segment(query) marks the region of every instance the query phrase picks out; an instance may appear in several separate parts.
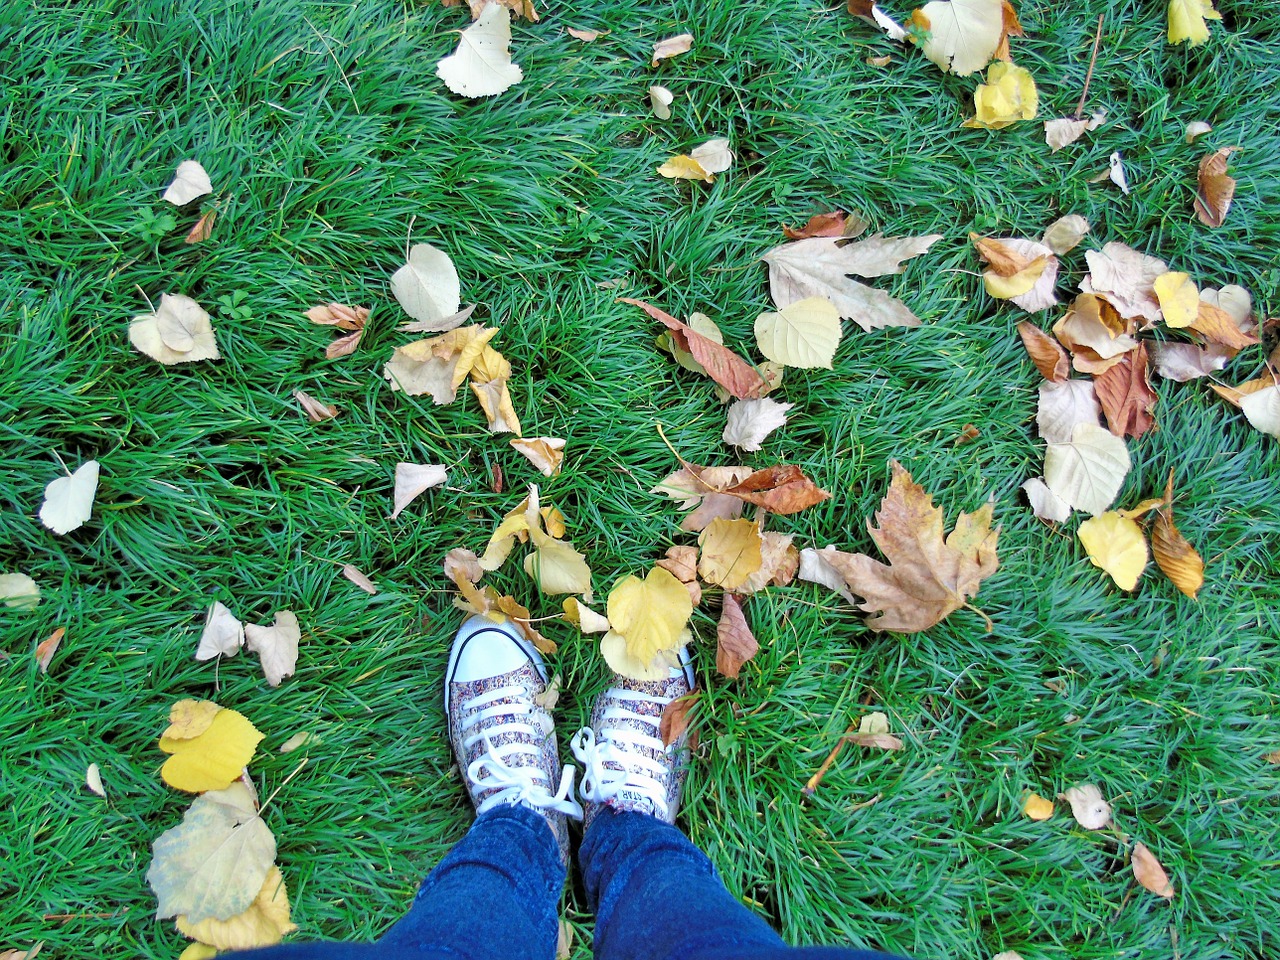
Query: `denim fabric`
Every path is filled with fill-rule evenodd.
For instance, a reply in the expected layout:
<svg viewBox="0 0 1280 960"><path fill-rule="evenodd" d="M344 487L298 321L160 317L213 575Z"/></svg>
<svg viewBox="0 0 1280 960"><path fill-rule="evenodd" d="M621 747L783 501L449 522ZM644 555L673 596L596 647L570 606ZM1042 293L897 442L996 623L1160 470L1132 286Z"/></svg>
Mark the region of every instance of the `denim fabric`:
<svg viewBox="0 0 1280 960"><path fill-rule="evenodd" d="M557 933L557 913L565 876L554 835L541 816L522 806L500 806L479 817L468 833L425 879L409 912L375 944L298 943L226 955L241 960L554 960ZM589 902L597 917L594 951L597 960L795 960L808 957L838 960L891 960L890 955L836 947L788 948L772 929L729 894L707 857L676 828L647 815L604 809L597 815L581 846L580 859Z"/></svg>

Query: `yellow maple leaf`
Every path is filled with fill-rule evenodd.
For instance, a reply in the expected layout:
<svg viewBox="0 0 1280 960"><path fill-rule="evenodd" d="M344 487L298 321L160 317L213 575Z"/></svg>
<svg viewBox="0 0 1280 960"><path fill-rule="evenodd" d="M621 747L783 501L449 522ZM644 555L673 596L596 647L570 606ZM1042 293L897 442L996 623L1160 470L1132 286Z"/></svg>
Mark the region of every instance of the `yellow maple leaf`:
<svg viewBox="0 0 1280 960"><path fill-rule="evenodd" d="M1214 9L1212 0L1170 0L1168 11L1168 43L1173 44L1187 42L1192 46L1197 46L1207 41L1210 36L1206 19L1221 20L1223 16Z"/></svg>
<svg viewBox="0 0 1280 960"><path fill-rule="evenodd" d="M1121 589L1133 591L1146 565L1149 555L1145 538L1137 522L1114 511L1108 511L1082 522L1078 530L1078 536L1092 563L1107 572Z"/></svg>
<svg viewBox="0 0 1280 960"><path fill-rule="evenodd" d="M612 589L606 603L607 618L612 627L601 643L601 652L614 670L636 679L660 679L675 658L666 656L684 644L689 638L687 624L692 612L692 602L685 586L666 569L654 566L643 580L631 575L621 578Z"/></svg>
<svg viewBox="0 0 1280 960"><path fill-rule="evenodd" d="M975 90L975 117L964 122L964 126L991 129L1000 129L1020 120L1029 120L1036 116L1038 104L1037 90L1031 74L1024 68L1003 61L999 61L991 65L987 75L987 82Z"/></svg>
<svg viewBox="0 0 1280 960"><path fill-rule="evenodd" d="M176 918L177 929L186 936L222 950L243 950L276 944L287 934L296 930L297 926L290 921L290 909L285 882L278 867L272 865L257 896L247 910L226 920L209 918L191 924L183 914Z"/></svg>
<svg viewBox="0 0 1280 960"><path fill-rule="evenodd" d="M243 768L251 759L263 735L241 714L233 710L221 708L205 730L197 736L178 740L164 735L159 742L160 749L172 755L161 768L161 778L173 788L193 793L225 789L240 776Z"/></svg>
<svg viewBox="0 0 1280 960"><path fill-rule="evenodd" d="M1022 810L1025 816L1033 820L1042 821L1051 817L1054 812L1054 804L1052 800L1043 797L1034 792L1029 792L1024 799Z"/></svg>

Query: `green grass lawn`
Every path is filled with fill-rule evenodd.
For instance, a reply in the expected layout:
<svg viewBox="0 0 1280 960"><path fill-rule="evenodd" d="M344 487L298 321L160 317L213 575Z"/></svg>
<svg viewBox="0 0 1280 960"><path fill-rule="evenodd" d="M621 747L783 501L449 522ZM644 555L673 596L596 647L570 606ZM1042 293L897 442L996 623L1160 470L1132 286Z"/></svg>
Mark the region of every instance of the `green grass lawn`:
<svg viewBox="0 0 1280 960"><path fill-rule="evenodd" d="M188 799L160 783L157 739L174 699L207 696L244 713L267 735L251 768L265 797L298 767L277 746L303 728L322 738L267 812L302 938L374 938L406 909L418 881L472 820L444 733L438 687L457 616L439 562L454 545L478 549L537 473L486 425L469 391L447 408L392 392L380 374L404 319L387 286L410 236L451 253L478 321L497 326L525 433L568 439L565 474L541 485L593 567L598 594L682 541L677 510L646 491L676 465L655 424L694 462L732 463L713 389L653 347L658 326L615 297L642 297L679 315L707 312L743 354L768 296L761 254L781 240L779 226L837 206L863 213L878 231L947 237L886 286L926 321L918 330L848 331L832 371L790 371L778 398L796 404L791 420L748 463L797 462L834 498L775 524L806 544L873 550L865 526L898 459L955 515L995 495L1002 565L974 600L995 625L964 609L924 635L875 635L837 595L805 582L765 591L746 607L763 649L736 682L715 677L713 615L695 612L698 670L707 688L684 822L736 893L796 942L846 942L940 958L984 958L1010 948L1026 958L1262 958L1280 951L1280 769L1263 758L1280 747L1280 448L1204 385L1159 382L1158 430L1134 442L1122 506L1159 493L1173 468L1179 526L1207 561L1207 584L1194 603L1152 569L1129 596L1086 561L1070 523L1055 531L1033 518L1017 488L1043 461L1033 422L1038 377L1012 331L1024 312L985 297L967 231L1034 236L1064 212L1086 215L1094 233L1064 260L1058 293L1068 297L1085 269L1084 250L1115 239L1161 257L1203 285L1244 284L1263 317L1280 310L1280 10L1270 0L1220 0L1225 19L1199 49L1166 45L1162 2L1022 0L1014 57L1038 79L1042 118L1070 114L1080 94L1098 14L1106 20L1088 107L1108 109L1107 126L1050 155L1038 120L997 132L961 129L977 78L952 78L829 3L587 2L546 5L541 23L512 28L525 81L493 100L459 100L433 74L469 16L433 3L96 0L69 5L9 3L0 20L0 572L29 572L45 592L37 610L0 613L0 949L45 941L45 956L176 957L185 941L155 914L145 879L152 839L179 820ZM255 623L289 607L305 628L297 675L271 690L253 656L200 665L192 657L205 608L215 597ZM128 320L164 291L192 296L212 312L224 360L165 369L129 347ZM1049 795L1089 780L1114 802L1117 826L1164 861L1178 892L1170 904L1136 887L1117 835L1020 815L1024 790ZM65 538L43 529L35 515L60 458L103 465L93 520ZM160 192L186 157L209 169L220 214L209 242L184 245L190 215L165 232ZM550 623L567 689L559 705L562 742L608 677L594 644ZM1192 217L1198 158L1229 144L1239 189L1225 228L1210 231ZM895 754L847 748L811 800L799 792L850 722L881 708L907 746ZM731 137L739 162L711 186L663 181L654 166L714 135ZM329 332L301 314L329 299L373 307L368 333L354 357L325 360ZM451 481L389 521L395 461L448 463ZM559 610L511 564L492 579L547 616ZM297 388L343 408L336 421L309 424L290 395ZM694 51L651 69L651 43L689 29ZM563 904L586 957L592 924L576 885ZM1123 151L1133 195L1087 180ZM654 121L645 93L657 81L676 92L675 119ZM45 677L30 650L58 625L68 632ZM1254 346L1227 368L1229 383L1259 374L1265 352ZM349 561L380 583L371 598L338 575ZM82 787L88 763L100 764L107 801ZM612 31L590 46L566 36L568 25ZM1183 126L1201 118L1215 130L1187 146ZM981 438L954 446L966 422Z"/></svg>

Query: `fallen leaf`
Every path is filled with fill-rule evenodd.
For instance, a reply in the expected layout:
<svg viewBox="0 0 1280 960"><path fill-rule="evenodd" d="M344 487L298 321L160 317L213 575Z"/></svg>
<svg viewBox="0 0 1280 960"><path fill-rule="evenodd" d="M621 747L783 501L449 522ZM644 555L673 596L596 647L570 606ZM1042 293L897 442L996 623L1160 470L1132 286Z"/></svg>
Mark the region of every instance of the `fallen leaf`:
<svg viewBox="0 0 1280 960"><path fill-rule="evenodd" d="M320 738L316 734L306 731L300 731L290 737L280 745L279 750L280 754L287 754L295 751L303 747L317 744L321 742Z"/></svg>
<svg viewBox="0 0 1280 960"><path fill-rule="evenodd" d="M981 431L973 423L965 423L953 442L953 445L958 447L977 440L981 435Z"/></svg>
<svg viewBox="0 0 1280 960"><path fill-rule="evenodd" d="M584 556L569 543L543 534L539 530L531 529L530 534L538 548L524 559L524 571L537 583L542 592L551 595L570 593L583 595L588 601L591 596L591 573Z"/></svg>
<svg viewBox="0 0 1280 960"><path fill-rule="evenodd" d="M691 150L689 156L709 174L715 174L727 170L732 164L734 160L734 154L730 147L730 140L722 138L717 138L706 142Z"/></svg>
<svg viewBox="0 0 1280 960"><path fill-rule="evenodd" d="M605 633L612 627L606 617L594 611L575 597L567 597L562 603L565 619L578 628L584 634Z"/></svg>
<svg viewBox="0 0 1280 960"><path fill-rule="evenodd" d="M1018 953L1014 951L1002 951L1002 952L993 956L991 960L1024 960L1024 958Z"/></svg>
<svg viewBox="0 0 1280 960"><path fill-rule="evenodd" d="M1038 242L1019 238L992 239L970 234L982 257L991 263L991 269L983 273L984 287L993 298L1010 300L1029 312L1038 312L1058 304L1054 291L1059 267L1058 260L1050 248Z"/></svg>
<svg viewBox="0 0 1280 960"><path fill-rule="evenodd" d="M761 258L768 264L771 296L779 310L810 297L825 297L833 303L842 318L854 320L865 331L888 326L918 326L921 322L903 303L882 291L850 279L850 273L869 278L903 272L903 262L926 252L942 235L890 238L878 234L864 240L852 241L823 237L800 240L773 248Z"/></svg>
<svg viewBox="0 0 1280 960"><path fill-rule="evenodd" d="M513 16L521 16L532 22L536 22L540 19L534 7L533 0L467 0L472 19L476 20L482 15L489 2L498 2L510 10ZM463 5L463 0L441 0L444 7L454 7Z"/></svg>
<svg viewBox="0 0 1280 960"><path fill-rule="evenodd" d="M984 68L994 56L1004 33L1004 16L1001 0L933 0L912 13L912 23L927 31L922 48L924 55L944 71L966 76Z"/></svg>
<svg viewBox="0 0 1280 960"><path fill-rule="evenodd" d="M212 960L216 957L218 952L216 948L210 945L193 941L187 945L185 949L178 955L178 960Z"/></svg>
<svg viewBox="0 0 1280 960"><path fill-rule="evenodd" d="M208 174L199 162L192 160L186 160L179 163L176 169L175 178L165 191L162 199L176 206L180 207L212 192L212 185Z"/></svg>
<svg viewBox="0 0 1280 960"><path fill-rule="evenodd" d="M95 794L102 798L106 799L106 792L101 777L99 766L97 763L90 763L87 768L85 781L88 789Z"/></svg>
<svg viewBox="0 0 1280 960"><path fill-rule="evenodd" d="M457 312L438 320L425 320L415 321L398 325L396 329L402 332L426 332L449 331L465 323L475 311L477 305L472 304L463 307Z"/></svg>
<svg viewBox="0 0 1280 960"><path fill-rule="evenodd" d="M891 39L897 41L904 41L908 38L905 29L881 10L878 5L870 0L847 0L847 6L848 12L865 20L872 25L878 27Z"/></svg>
<svg viewBox="0 0 1280 960"><path fill-rule="evenodd" d="M1206 19L1221 20L1221 14L1214 9L1212 0L1169 0L1168 15L1168 43L1175 44L1186 42L1191 46L1197 46L1207 41L1210 36Z"/></svg>
<svg viewBox="0 0 1280 960"><path fill-rule="evenodd" d="M1193 344L1152 342L1150 346L1151 360L1158 375L1163 378L1177 382L1184 382L1209 375L1224 368L1235 352L1219 344L1211 344L1203 348Z"/></svg>
<svg viewBox="0 0 1280 960"><path fill-rule="evenodd" d="M24 950L20 948L16 949L6 950L0 953L0 960L35 960L42 950L43 946L43 940L36 943L30 948Z"/></svg>
<svg viewBox="0 0 1280 960"><path fill-rule="evenodd" d="M418 464L398 462L395 469L394 507L390 519L395 519L411 502L428 489L445 484L447 480L447 469L444 465Z"/></svg>
<svg viewBox="0 0 1280 960"><path fill-rule="evenodd" d="M1174 584L1180 592L1194 600L1204 581L1204 563L1196 550L1181 534L1173 522L1171 508L1166 507L1158 512L1151 533L1152 552L1159 568Z"/></svg>
<svg viewBox="0 0 1280 960"><path fill-rule="evenodd" d="M295 670L301 633L296 615L288 610L276 611L273 625L269 627L250 623L245 624L245 645L248 650L259 654L264 674L270 686L278 687L283 679L293 674Z"/></svg>
<svg viewBox="0 0 1280 960"><path fill-rule="evenodd" d="M135 316L129 326L130 343L141 352L165 365L172 365L210 359L219 359L220 355L209 316L195 301L185 296L163 294L159 306L154 313Z"/></svg>
<svg viewBox="0 0 1280 960"><path fill-rule="evenodd" d="M1194 321L1189 325L1189 329L1202 335L1210 341L1236 351L1259 342L1259 337L1243 328L1229 312L1201 298Z"/></svg>
<svg viewBox="0 0 1280 960"><path fill-rule="evenodd" d="M41 674L47 675L50 664L66 632L66 628L60 626L48 637L37 645L34 655Z"/></svg>
<svg viewBox="0 0 1280 960"><path fill-rule="evenodd" d="M212 230L217 214L217 209L212 209L203 213L202 215L190 229L184 239L184 244L193 245L203 242L211 236Z"/></svg>
<svg viewBox="0 0 1280 960"><path fill-rule="evenodd" d="M1070 441L1048 443L1045 461L1045 481L1051 491L1073 508L1082 509L1095 516L1104 513L1115 499L1129 470L1131 462L1125 442L1097 424L1081 423L1074 427Z"/></svg>
<svg viewBox="0 0 1280 960"><path fill-rule="evenodd" d="M1255 429L1280 439L1280 386L1273 385L1242 396L1239 404L1248 421Z"/></svg>
<svg viewBox="0 0 1280 960"><path fill-rule="evenodd" d="M1009 40L1009 36L1022 37L1026 35L1019 21L1015 10L1010 0L1002 0L1002 33L1000 41L994 54L995 59L1012 62Z"/></svg>
<svg viewBox="0 0 1280 960"><path fill-rule="evenodd" d="M761 531L761 566L749 576L733 591L741 597L745 597L755 593L770 585L781 586L789 584L795 576L799 562L799 553L792 544L795 535L768 531Z"/></svg>
<svg viewBox="0 0 1280 960"><path fill-rule="evenodd" d="M784 236L791 240L826 237L851 238L861 234L867 228L867 223L859 217L850 215L842 210L813 215L802 228L798 229L783 225Z"/></svg>
<svg viewBox="0 0 1280 960"><path fill-rule="evenodd" d="M1075 248L1089 232L1090 228L1088 221L1084 217L1077 215L1068 215L1058 219L1046 229L1041 242L1047 246L1056 254L1061 256Z"/></svg>
<svg viewBox="0 0 1280 960"><path fill-rule="evenodd" d="M1219 289L1211 287L1206 287L1200 291L1200 300L1224 311L1230 316L1242 333L1256 333L1256 324L1253 319L1253 311L1252 298L1248 290L1238 285L1228 284Z"/></svg>
<svg viewBox="0 0 1280 960"><path fill-rule="evenodd" d="M786 414L795 404L781 403L768 398L752 400L736 400L728 409L726 426L721 437L724 442L746 451L759 451L766 436L787 423Z"/></svg>
<svg viewBox="0 0 1280 960"><path fill-rule="evenodd" d="M344 564L341 571L342 575L362 590L371 595L377 594L378 590L375 584L364 574L357 568L350 564Z"/></svg>
<svg viewBox="0 0 1280 960"><path fill-rule="evenodd" d="M659 65L660 61L688 52L692 46L694 39L693 34L685 33L658 41L654 45L651 65L655 67Z"/></svg>
<svg viewBox="0 0 1280 960"><path fill-rule="evenodd" d="M243 715L234 710L218 708L203 732L177 740L166 733L159 741L159 749L171 755L161 768L162 780L176 789L191 793L225 790L239 778L245 765L252 759L257 745L264 737ZM196 704L206 704L210 701L191 701Z"/></svg>
<svg viewBox="0 0 1280 960"><path fill-rule="evenodd" d="M830 498L831 494L819 488L796 466L783 464L751 472L742 480L722 486L715 485L707 471L717 468L703 468L681 460L684 467L707 492L727 495L782 515L799 512Z"/></svg>
<svg viewBox="0 0 1280 960"><path fill-rule="evenodd" d="M880 711L874 711L865 715L860 719L857 732L844 736L842 740L864 747L894 751L903 749L904 745L900 739L889 733L888 715Z"/></svg>
<svg viewBox="0 0 1280 960"><path fill-rule="evenodd" d="M234 657L244 643L244 632L242 624L223 603L215 600L209 607L195 656L198 661L206 661L219 656Z"/></svg>
<svg viewBox="0 0 1280 960"><path fill-rule="evenodd" d="M758 643L747 623L738 600L731 592L726 592L722 599L722 610L717 629L716 669L721 675L735 680L739 675L742 665L754 658L759 648Z"/></svg>
<svg viewBox="0 0 1280 960"><path fill-rule="evenodd" d="M175 924L180 933L223 950L242 950L278 944L283 936L298 929L290 920L290 909L285 882L279 870L274 864L270 867L256 898L246 910L225 920L211 917L194 923L185 915L176 916Z"/></svg>
<svg viewBox="0 0 1280 960"><path fill-rule="evenodd" d="M509 392L507 377L501 377L482 381L473 381L470 386L478 400L485 415L491 433L514 433L518 437L523 432Z"/></svg>
<svg viewBox="0 0 1280 960"><path fill-rule="evenodd" d="M1210 227L1221 227L1231 206L1237 181L1226 174L1230 154L1241 148L1233 146L1222 148L1206 156L1200 161L1198 173L1198 194L1194 204L1195 212L1200 222Z"/></svg>
<svg viewBox="0 0 1280 960"><path fill-rule="evenodd" d="M316 324L335 326L349 333L333 340L326 346L326 358L333 359L349 355L355 351L361 339L370 311L363 307L353 307L336 303L311 307L306 313L307 318Z"/></svg>
<svg viewBox="0 0 1280 960"><path fill-rule="evenodd" d="M505 91L523 78L522 68L512 62L509 48L511 40L510 11L499 3L490 2L484 8L479 18L469 27L461 32L459 43L455 53L439 61L436 70L437 75L453 93L470 98L494 96ZM442 313L456 312L456 306Z"/></svg>
<svg viewBox="0 0 1280 960"><path fill-rule="evenodd" d="M1036 517L1054 522L1064 522L1069 519L1072 508L1056 494L1039 477L1024 481L1021 488L1025 493Z"/></svg>
<svg viewBox="0 0 1280 960"><path fill-rule="evenodd" d="M678 502L678 509L694 511L681 520L680 529L687 532L699 532L716 517L735 519L742 514L743 500L717 492L723 488L733 486L753 473L752 468L743 466L697 468L697 475L683 467L670 475L649 491L653 493L660 493Z"/></svg>
<svg viewBox="0 0 1280 960"><path fill-rule="evenodd" d="M1021 321L1015 326L1028 354L1044 379L1053 382L1062 382L1067 380L1070 372L1070 358L1057 340L1050 336L1030 321Z"/></svg>
<svg viewBox="0 0 1280 960"><path fill-rule="evenodd" d="M1093 784L1080 784L1058 795L1058 798L1064 800L1070 804L1073 816L1082 827L1092 830L1102 829L1110 823L1111 807L1102 797L1099 788Z"/></svg>
<svg viewBox="0 0 1280 960"><path fill-rule="evenodd" d="M1097 425L1101 410L1096 398L1094 382L1089 380L1067 380L1059 382L1045 382L1040 385L1037 413L1038 433L1048 443L1065 443L1070 441L1077 424L1084 423Z"/></svg>
<svg viewBox="0 0 1280 960"><path fill-rule="evenodd" d="M554 642L544 636L534 627L529 610L509 595L500 596L490 587L486 587L484 592L486 597L485 615L495 619L489 612L490 608L495 609L516 625L526 639L534 645L541 654L555 654L558 648Z"/></svg>
<svg viewBox="0 0 1280 960"><path fill-rule="evenodd" d="M1200 302L1199 291L1186 273L1169 271L1162 274L1154 280L1152 285L1163 315L1166 326L1177 329L1190 326L1196 318Z"/></svg>
<svg viewBox="0 0 1280 960"><path fill-rule="evenodd" d="M656 561L656 565L668 570L682 582L687 583L696 578L697 556L697 548L689 545L674 545L667 550L664 558Z"/></svg>
<svg viewBox="0 0 1280 960"><path fill-rule="evenodd" d="M834 305L824 296L814 296L790 303L777 312L764 312L757 317L754 328L758 347L765 357L783 365L804 369L831 369L834 355L842 336L840 317Z"/></svg>
<svg viewBox="0 0 1280 960"><path fill-rule="evenodd" d="M511 446L525 457L546 477L554 477L560 474L564 456L565 440L551 437L539 437L537 438L516 438L509 441Z"/></svg>
<svg viewBox="0 0 1280 960"><path fill-rule="evenodd" d="M664 708L660 719L659 734L664 745L669 746L685 737L691 721L690 714L701 696L701 689L695 689L689 693L671 700Z"/></svg>
<svg viewBox="0 0 1280 960"><path fill-rule="evenodd" d="M737 399L749 399L760 395L766 388L766 382L753 367L732 351L711 339L696 332L690 327L658 308L639 300L621 297L621 301L638 307L670 329L677 346L691 354L705 369L708 376Z"/></svg>
<svg viewBox="0 0 1280 960"><path fill-rule="evenodd" d="M608 34L611 31L600 31L588 29L580 29L571 27L567 29L567 33L576 39L589 43L593 42L600 37Z"/></svg>
<svg viewBox="0 0 1280 960"><path fill-rule="evenodd" d="M762 562L762 542L758 522L741 519L732 520L714 519L699 535L700 556L697 572L702 580L722 587L727 591L735 590L753 573L759 570Z"/></svg>
<svg viewBox="0 0 1280 960"><path fill-rule="evenodd" d="M1120 361L1121 356L1137 346L1138 341L1131 333L1125 332L1132 324L1121 317L1108 300L1091 293L1082 293L1076 297L1067 313L1054 324L1053 331L1058 340L1072 353L1072 366L1082 372L1098 374Z"/></svg>
<svg viewBox="0 0 1280 960"><path fill-rule="evenodd" d="M412 246L407 262L391 277L392 292L405 313L424 326L415 327L415 332L442 332L455 328L465 319L454 321L458 316L460 303L460 283L455 267L449 255L429 244L422 243Z"/></svg>
<svg viewBox="0 0 1280 960"><path fill-rule="evenodd" d="M1048 819L1054 814L1054 804L1052 800L1043 797L1034 792L1028 792L1024 799L1022 809L1025 816L1035 821L1043 821Z"/></svg>
<svg viewBox="0 0 1280 960"><path fill-rule="evenodd" d="M655 116L661 120L668 120L672 117L671 105L674 100L674 94L666 87L659 85L649 87L649 96L651 108Z"/></svg>
<svg viewBox="0 0 1280 960"><path fill-rule="evenodd" d="M1098 110L1090 117L1081 119L1071 118L1062 118L1044 122L1045 139L1053 154L1079 139L1085 132L1095 130L1106 120L1106 110Z"/></svg>
<svg viewBox="0 0 1280 960"><path fill-rule="evenodd" d="M882 68L888 66L892 61L892 56L887 54L880 56L866 56L865 63L869 66L881 67Z"/></svg>
<svg viewBox="0 0 1280 960"><path fill-rule="evenodd" d="M1185 142L1189 144L1199 137L1211 131L1212 127L1206 121L1193 121L1186 124L1185 135Z"/></svg>
<svg viewBox="0 0 1280 960"><path fill-rule="evenodd" d="M294 389L293 395L299 402L308 419L313 422L320 422L335 418L339 412L336 406L323 404L300 389Z"/></svg>
<svg viewBox="0 0 1280 960"><path fill-rule="evenodd" d="M393 391L402 390L412 396L431 394L434 404L441 405L452 402L456 397L456 391L498 330L473 325L455 329L436 337L411 343L395 349L391 359L384 367L383 375L391 384Z"/></svg>
<svg viewBox="0 0 1280 960"><path fill-rule="evenodd" d="M1158 860L1142 842L1135 842L1132 852L1131 865L1135 878L1145 889L1165 899L1172 899L1176 893L1164 869Z"/></svg>
<svg viewBox="0 0 1280 960"><path fill-rule="evenodd" d="M1081 291L1103 295L1123 318L1141 317L1148 328L1161 320L1162 313L1154 289L1154 281L1168 269L1163 261L1143 254L1122 243L1108 242L1101 251L1087 251L1086 258L1090 271L1080 286Z"/></svg>
<svg viewBox="0 0 1280 960"><path fill-rule="evenodd" d="M175 702L171 707L169 715L170 723L162 734L162 739L174 741L189 740L199 736L209 729L214 719L223 708L215 702L206 700L184 699Z"/></svg>
<svg viewBox="0 0 1280 960"><path fill-rule="evenodd" d="M276 840L257 812L257 804L248 787L238 782L196 797L180 825L165 831L153 844L153 858L146 877L158 900L157 919L182 915L190 923L236 916L252 906L272 866L276 853Z"/></svg>
<svg viewBox="0 0 1280 960"><path fill-rule="evenodd" d="M1005 61L998 61L991 64L987 77L987 82L978 86L974 92L975 117L965 121L964 126L988 129L1001 129L1021 120L1033 119L1037 115L1038 95L1033 78L1028 70Z"/></svg>
<svg viewBox="0 0 1280 960"><path fill-rule="evenodd" d="M1122 193L1128 197L1130 190L1121 152L1116 150L1108 157L1108 179L1121 189Z"/></svg>
<svg viewBox="0 0 1280 960"><path fill-rule="evenodd" d="M1148 357L1144 344L1140 341L1137 348L1123 355L1121 362L1094 378L1095 392L1111 432L1117 436L1139 437L1157 425L1151 412L1158 400L1158 396L1151 387L1148 368Z"/></svg>
<svg viewBox="0 0 1280 960"><path fill-rule="evenodd" d="M708 171L695 159L690 156L682 154L670 157L662 164L655 169L658 174L669 179L682 179L695 180L709 183L714 182L714 176Z"/></svg>
<svg viewBox="0 0 1280 960"><path fill-rule="evenodd" d="M1145 538L1137 522L1113 511L1108 511L1082 522L1078 530L1078 536L1091 562L1106 572L1121 589L1132 592L1148 562L1149 556Z"/></svg>
<svg viewBox="0 0 1280 960"><path fill-rule="evenodd" d="M943 511L933 505L931 496L895 460L890 488L875 517L878 527L867 524L872 538L889 562L888 566L866 555L842 553L830 547L818 552L822 562L836 569L850 592L864 598L861 610L880 614L866 619L872 629L899 632L913 632L928 629L965 604L977 591L980 583L999 567L996 549L999 529L990 529L993 509L990 501L973 513L961 513L951 534L943 539ZM805 578L805 562L801 557L801 577Z"/></svg>
<svg viewBox="0 0 1280 960"><path fill-rule="evenodd" d="M27 610L35 609L40 601L40 589L33 579L25 574L18 573L0 575L0 598L6 607Z"/></svg>
<svg viewBox="0 0 1280 960"><path fill-rule="evenodd" d="M674 658L674 651L686 643L690 635L687 626L693 608L687 590L668 570L654 566L643 580L629 575L616 582L609 595L606 605L606 614L612 628L601 641L601 652L611 667L625 676L640 680L665 678Z"/></svg>

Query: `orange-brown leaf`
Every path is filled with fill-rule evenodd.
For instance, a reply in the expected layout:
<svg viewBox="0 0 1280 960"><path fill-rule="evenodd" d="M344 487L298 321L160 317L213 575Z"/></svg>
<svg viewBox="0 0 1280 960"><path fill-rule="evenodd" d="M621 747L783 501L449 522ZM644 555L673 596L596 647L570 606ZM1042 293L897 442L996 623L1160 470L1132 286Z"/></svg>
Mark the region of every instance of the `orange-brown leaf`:
<svg viewBox="0 0 1280 960"><path fill-rule="evenodd" d="M846 211L838 210L812 216L804 226L798 229L784 225L783 232L788 239L796 240L817 237L854 237L863 232L867 226L866 222L856 215L851 217ZM866 3L867 17L873 3Z"/></svg>
<svg viewBox="0 0 1280 960"><path fill-rule="evenodd" d="M761 375L749 364L734 352L697 332L682 322L658 308L637 299L620 298L622 302L637 306L671 330L675 345L693 356L713 380L737 399L757 398L767 391L768 385Z"/></svg>
<svg viewBox="0 0 1280 960"><path fill-rule="evenodd" d="M66 632L65 627L59 627L47 638L38 645L35 652L35 656L41 673L46 675L51 662Z"/></svg>
<svg viewBox="0 0 1280 960"><path fill-rule="evenodd" d="M1012 3L1008 0L1002 0L1002 35L992 58L1012 63L1012 59L1008 40L1009 36L1023 37L1024 32Z"/></svg>
<svg viewBox="0 0 1280 960"><path fill-rule="evenodd" d="M717 628L717 640L716 663L717 671L724 676L733 679L738 677L743 664L751 660L758 651L758 643L746 621L738 599L733 594L726 592L723 597L721 616Z"/></svg>
<svg viewBox="0 0 1280 960"><path fill-rule="evenodd" d="M664 709L660 719L659 732L664 745L670 746L685 734L690 724L690 713L700 697L701 689L695 689L689 693L670 701Z"/></svg>
<svg viewBox="0 0 1280 960"><path fill-rule="evenodd" d="M1202 300L1198 306L1196 318L1188 328L1197 332L1212 342L1237 350L1261 342L1255 334L1241 329L1240 325L1226 310Z"/></svg>
<svg viewBox="0 0 1280 960"><path fill-rule="evenodd" d="M1067 353L1058 341L1030 321L1023 320L1017 324L1018 333L1026 350L1036 367L1044 379L1054 382L1062 382L1069 378L1070 360Z"/></svg>
<svg viewBox="0 0 1280 960"><path fill-rule="evenodd" d="M971 231L969 238L984 261L988 263L992 271L1000 277L1012 277L1030 265L1031 261L1006 244L998 240L981 236Z"/></svg>
<svg viewBox="0 0 1280 960"><path fill-rule="evenodd" d="M1201 158L1198 173L1198 195L1194 204L1195 213L1202 223L1210 227L1222 226L1234 196L1236 181L1226 174L1230 154L1241 148L1234 146L1222 148Z"/></svg>
<svg viewBox="0 0 1280 960"><path fill-rule="evenodd" d="M1138 346L1124 355L1120 362L1094 378L1095 393L1103 410L1109 429L1117 436L1140 436L1156 425L1151 411L1159 398L1150 385L1147 350L1140 340Z"/></svg>
<svg viewBox="0 0 1280 960"><path fill-rule="evenodd" d="M217 214L216 209L211 209L203 214L191 228L184 239L184 243L191 245L203 242L210 237Z"/></svg>
<svg viewBox="0 0 1280 960"><path fill-rule="evenodd" d="M1176 894L1167 874L1158 860L1142 842L1135 842L1132 854L1131 866L1136 879L1145 889L1163 898L1172 899Z"/></svg>
<svg viewBox="0 0 1280 960"><path fill-rule="evenodd" d="M1275 386L1275 382L1269 375L1240 383L1233 387L1225 384L1211 383L1210 387L1220 396L1236 407L1240 407L1242 398L1253 393Z"/></svg>
<svg viewBox="0 0 1280 960"><path fill-rule="evenodd" d="M1182 593L1194 600L1204 581L1203 573L1204 567L1203 561L1196 550L1181 534L1173 522L1171 509L1160 510L1151 531L1152 552L1159 567Z"/></svg>

